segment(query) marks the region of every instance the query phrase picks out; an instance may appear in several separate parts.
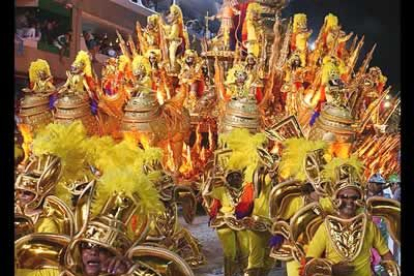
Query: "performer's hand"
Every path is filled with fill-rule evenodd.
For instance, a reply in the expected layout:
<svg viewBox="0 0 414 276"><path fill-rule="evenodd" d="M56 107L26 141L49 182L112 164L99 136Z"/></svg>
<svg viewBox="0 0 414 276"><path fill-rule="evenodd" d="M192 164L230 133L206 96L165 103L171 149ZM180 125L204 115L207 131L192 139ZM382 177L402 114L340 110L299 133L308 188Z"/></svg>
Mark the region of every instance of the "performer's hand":
<svg viewBox="0 0 414 276"><path fill-rule="evenodd" d="M104 272L110 273L112 275L119 275L126 274L131 267L132 266L132 262L128 259L124 257L120 257L116 256L108 260L108 265Z"/></svg>
<svg viewBox="0 0 414 276"><path fill-rule="evenodd" d="M354 270L354 266L350 265L348 261L347 263L346 261L344 262L340 262L332 266L332 275L335 276L345 276L351 274Z"/></svg>

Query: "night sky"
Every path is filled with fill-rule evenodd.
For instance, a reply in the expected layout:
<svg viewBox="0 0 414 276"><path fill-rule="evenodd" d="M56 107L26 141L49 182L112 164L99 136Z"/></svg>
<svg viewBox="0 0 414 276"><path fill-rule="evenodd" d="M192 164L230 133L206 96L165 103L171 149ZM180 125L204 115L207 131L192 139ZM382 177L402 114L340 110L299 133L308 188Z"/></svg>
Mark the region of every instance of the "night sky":
<svg viewBox="0 0 414 276"><path fill-rule="evenodd" d="M345 32L352 32L360 37L365 34L365 42L360 57L360 61L365 57L365 53L370 50L375 43L377 44L373 59L370 65L380 67L384 75L388 77L387 85L391 85L394 92L400 90L400 49L401 45L400 8L400 0L293 0L283 12L283 17L288 17L301 12L308 14L308 27L313 30L312 38L315 40L323 23L324 16L330 12L338 16L340 24Z"/></svg>

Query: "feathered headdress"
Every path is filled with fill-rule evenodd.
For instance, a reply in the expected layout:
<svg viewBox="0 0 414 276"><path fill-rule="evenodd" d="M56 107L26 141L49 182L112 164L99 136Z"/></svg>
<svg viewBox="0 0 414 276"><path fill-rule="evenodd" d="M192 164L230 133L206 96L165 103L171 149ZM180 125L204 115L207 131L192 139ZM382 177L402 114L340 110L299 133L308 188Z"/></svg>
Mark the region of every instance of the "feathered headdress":
<svg viewBox="0 0 414 276"><path fill-rule="evenodd" d="M68 125L52 123L48 125L37 133L34 138L32 146L32 150L35 155L50 154L54 155L60 158L62 163L62 175L61 182L68 184L71 182L76 181L91 173L86 162L86 155L87 153L83 144L87 138L87 132L81 121L76 121Z"/></svg>
<svg viewBox="0 0 414 276"><path fill-rule="evenodd" d="M260 4L256 3L253 2L248 5L246 13L246 20L251 20L253 19L253 15L259 13L259 15L262 11L262 8Z"/></svg>
<svg viewBox="0 0 414 276"><path fill-rule="evenodd" d="M307 18L306 14L302 13L299 13L294 15L293 24L293 31L295 34L298 30L307 28Z"/></svg>
<svg viewBox="0 0 414 276"><path fill-rule="evenodd" d="M307 153L321 149L325 150L327 146L326 142L322 141L313 141L307 140L303 138L292 138L285 141L283 147L283 151L281 156L281 160L279 166L279 175L284 179L293 178L300 181L303 181L307 179L305 174L304 161Z"/></svg>
<svg viewBox="0 0 414 276"><path fill-rule="evenodd" d="M44 71L48 77L52 75L51 74L50 68L48 62L42 59L37 59L36 61L32 62L31 63L29 69L29 78L31 83L35 83L38 81L38 77L37 73L40 71Z"/></svg>
<svg viewBox="0 0 414 276"><path fill-rule="evenodd" d="M145 57L141 55L136 55L138 56L135 56L132 62L132 70L134 71L139 68L142 67L145 69L147 75L150 75L151 73L151 66L148 59Z"/></svg>
<svg viewBox="0 0 414 276"><path fill-rule="evenodd" d="M219 139L219 143L221 147L226 147L232 149L233 151L228 161L226 169L231 170L245 170L244 174L246 179L252 179L254 171L260 159L257 148L262 146L266 142L266 138L264 133L251 134L247 129L242 128L238 129L235 129L228 133L220 135Z"/></svg>
<svg viewBox="0 0 414 276"><path fill-rule="evenodd" d="M135 212L140 214L155 213L162 211L163 207L158 194L150 179L144 172L143 167L145 163L145 152L138 147L132 140L125 140L98 154L94 164L102 173L102 177L98 180L98 184L96 190L96 194L92 206L92 214L96 215L100 213L111 197L115 194L122 194L125 198L129 198L137 208Z"/></svg>
<svg viewBox="0 0 414 276"><path fill-rule="evenodd" d="M84 67L83 72L85 72L86 76L91 77L93 77L91 63L89 54L87 52L80 50L82 51L79 51L75 59L74 64L82 64Z"/></svg>
<svg viewBox="0 0 414 276"><path fill-rule="evenodd" d="M337 27L339 22L338 19L338 17L331 13L330 13L326 16L325 17L326 27L328 30L333 27Z"/></svg>

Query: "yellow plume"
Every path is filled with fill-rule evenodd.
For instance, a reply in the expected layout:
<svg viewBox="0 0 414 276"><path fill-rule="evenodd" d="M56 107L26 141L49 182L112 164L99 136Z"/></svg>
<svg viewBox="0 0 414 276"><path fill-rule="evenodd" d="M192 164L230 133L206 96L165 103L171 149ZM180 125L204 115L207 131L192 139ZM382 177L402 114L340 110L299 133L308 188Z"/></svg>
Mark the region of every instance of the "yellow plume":
<svg viewBox="0 0 414 276"><path fill-rule="evenodd" d="M132 62L132 69L135 70L140 67L144 67L147 75L150 75L151 73L151 66L148 59L145 57L141 55L136 55L138 56L135 56Z"/></svg>
<svg viewBox="0 0 414 276"><path fill-rule="evenodd" d="M123 192L128 196L132 198L138 198L138 213L154 213L163 211L163 206L159 198L158 192L153 185L150 178L143 172L144 158L144 152L135 144L130 140L123 140L123 141L108 149L100 154L95 161L96 167L104 173L98 182L95 198L92 205L92 210L93 214L97 215L113 192Z"/></svg>
<svg viewBox="0 0 414 276"><path fill-rule="evenodd" d="M324 168L322 171L322 176L327 179L331 181L335 181L335 172L336 168L347 163L355 168L358 175L360 177L363 171L364 166L362 162L360 160L359 161L357 156L352 156L349 158L334 158L324 166Z"/></svg>
<svg viewBox="0 0 414 276"><path fill-rule="evenodd" d="M307 25L307 18L306 14L302 13L299 13L294 15L293 24L293 32L295 33L297 32L299 28L305 28Z"/></svg>
<svg viewBox="0 0 414 276"><path fill-rule="evenodd" d="M77 64L83 63L85 67L84 66L84 70L83 70L87 76L92 77L92 70L90 58L88 53L84 51L80 50L82 51L79 51L75 59L74 63Z"/></svg>
<svg viewBox="0 0 414 276"><path fill-rule="evenodd" d="M65 183L78 180L91 173L86 162L86 153L85 149L82 145L87 138L86 134L86 130L81 121L76 121L68 125L52 123L48 125L43 129L42 129L35 135L32 146L32 150L35 155L50 154L58 156L61 160L62 166L62 176L61 181Z"/></svg>
<svg viewBox="0 0 414 276"><path fill-rule="evenodd" d="M325 15L326 28L329 29L333 27L334 27L338 26L339 20L338 22L338 17L331 13L329 13L326 17Z"/></svg>
<svg viewBox="0 0 414 276"><path fill-rule="evenodd" d="M280 163L279 166L279 175L284 179L293 178L302 181L306 180L306 177L304 169L304 160L308 152L314 151L320 149L327 149L327 144L323 141L313 141L307 140L303 138L292 138L285 141Z"/></svg>
<svg viewBox="0 0 414 276"><path fill-rule="evenodd" d="M128 57L124 55L120 55L119 58L119 64L118 69L119 71L123 71L127 68L125 67L131 66L131 61Z"/></svg>
<svg viewBox="0 0 414 276"><path fill-rule="evenodd" d="M38 81L39 80L37 74L40 71L44 71L48 77L52 75L51 74L50 68L48 62L42 59L37 59L36 61L32 62L31 63L29 69L29 78L31 83L34 83Z"/></svg>
<svg viewBox="0 0 414 276"><path fill-rule="evenodd" d="M248 181L252 181L253 173L260 159L260 157L256 149L261 146L266 142L266 138L263 133L251 134L248 130L243 128L244 129L235 129L228 133L220 135L219 139L219 143L221 147L226 147L232 149L233 151L228 161L227 165L227 169L232 170L241 170L246 169L245 174L245 178Z"/></svg>

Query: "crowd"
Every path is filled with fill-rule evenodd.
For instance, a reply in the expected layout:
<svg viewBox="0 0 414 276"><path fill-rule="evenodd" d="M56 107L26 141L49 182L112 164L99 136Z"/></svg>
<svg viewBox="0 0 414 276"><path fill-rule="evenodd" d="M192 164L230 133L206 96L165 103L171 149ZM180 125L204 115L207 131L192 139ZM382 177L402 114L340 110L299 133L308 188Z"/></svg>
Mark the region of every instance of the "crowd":
<svg viewBox="0 0 414 276"><path fill-rule="evenodd" d="M111 41L106 33L101 34L97 33L94 33L90 31L84 31L83 36L85 40L86 45L94 60L97 53L105 55L112 57L115 57L121 54L121 51L118 44Z"/></svg>

